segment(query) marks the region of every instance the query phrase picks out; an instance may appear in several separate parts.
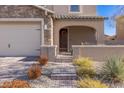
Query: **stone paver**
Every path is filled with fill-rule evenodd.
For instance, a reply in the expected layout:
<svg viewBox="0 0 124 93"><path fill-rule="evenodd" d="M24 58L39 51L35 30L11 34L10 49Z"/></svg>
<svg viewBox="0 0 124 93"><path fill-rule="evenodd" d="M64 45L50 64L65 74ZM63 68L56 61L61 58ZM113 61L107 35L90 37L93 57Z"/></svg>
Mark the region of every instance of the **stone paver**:
<svg viewBox="0 0 124 93"><path fill-rule="evenodd" d="M77 87L76 82L76 80L54 80L55 84L52 86L50 87L57 88L76 88Z"/></svg>
<svg viewBox="0 0 124 93"><path fill-rule="evenodd" d="M59 67L55 69L54 68L51 74L51 79L56 80L76 80L77 79L76 70L74 66L68 67L64 66L66 67Z"/></svg>

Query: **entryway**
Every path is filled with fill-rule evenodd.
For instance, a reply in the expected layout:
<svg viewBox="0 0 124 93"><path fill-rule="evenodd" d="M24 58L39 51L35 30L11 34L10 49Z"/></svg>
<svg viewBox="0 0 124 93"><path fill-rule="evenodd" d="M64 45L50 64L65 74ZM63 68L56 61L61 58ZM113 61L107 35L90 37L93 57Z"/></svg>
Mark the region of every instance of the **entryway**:
<svg viewBox="0 0 124 93"><path fill-rule="evenodd" d="M68 50L68 30L65 28L64 28L60 30L59 35L59 51L62 52L67 52Z"/></svg>
<svg viewBox="0 0 124 93"><path fill-rule="evenodd" d="M64 27L59 30L59 54L70 55L68 54L72 55L73 53L72 45L96 45L97 43L96 33L96 29L92 28L94 27L84 26L66 26L68 27Z"/></svg>

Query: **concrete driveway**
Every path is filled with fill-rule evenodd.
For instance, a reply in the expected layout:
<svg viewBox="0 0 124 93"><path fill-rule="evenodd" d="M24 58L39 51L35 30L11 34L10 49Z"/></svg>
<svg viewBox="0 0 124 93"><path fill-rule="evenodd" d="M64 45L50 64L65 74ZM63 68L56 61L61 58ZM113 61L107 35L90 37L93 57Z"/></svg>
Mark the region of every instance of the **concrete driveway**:
<svg viewBox="0 0 124 93"><path fill-rule="evenodd" d="M27 79L27 70L30 65L34 63L36 63L36 59L38 58L34 57L0 57L0 82L4 82L2 81L6 80L21 79Z"/></svg>

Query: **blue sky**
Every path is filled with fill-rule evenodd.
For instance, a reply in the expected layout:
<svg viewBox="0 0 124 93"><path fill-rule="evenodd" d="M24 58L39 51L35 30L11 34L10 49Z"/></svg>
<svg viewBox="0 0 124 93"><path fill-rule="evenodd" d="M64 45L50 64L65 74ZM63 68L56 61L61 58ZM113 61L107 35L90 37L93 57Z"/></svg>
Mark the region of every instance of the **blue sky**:
<svg viewBox="0 0 124 93"><path fill-rule="evenodd" d="M117 9L117 7L113 5L98 5L97 8L97 14L101 16L105 16L108 17L112 15L114 12L115 14L115 12ZM116 30L115 27L113 27L109 26L109 21L105 21L104 29L104 33L108 35L115 35L116 34Z"/></svg>

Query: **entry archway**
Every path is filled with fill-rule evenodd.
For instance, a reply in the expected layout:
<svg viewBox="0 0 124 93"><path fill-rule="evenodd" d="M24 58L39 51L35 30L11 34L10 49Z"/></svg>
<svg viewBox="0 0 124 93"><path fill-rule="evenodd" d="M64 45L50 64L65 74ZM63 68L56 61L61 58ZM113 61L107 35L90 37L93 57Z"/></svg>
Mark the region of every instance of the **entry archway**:
<svg viewBox="0 0 124 93"><path fill-rule="evenodd" d="M86 26L67 26L69 27L64 27L59 30L59 51L62 52L67 52L73 50L71 49L72 45L82 45L80 44L87 45L93 45L97 44L96 35L96 30L94 28Z"/></svg>

